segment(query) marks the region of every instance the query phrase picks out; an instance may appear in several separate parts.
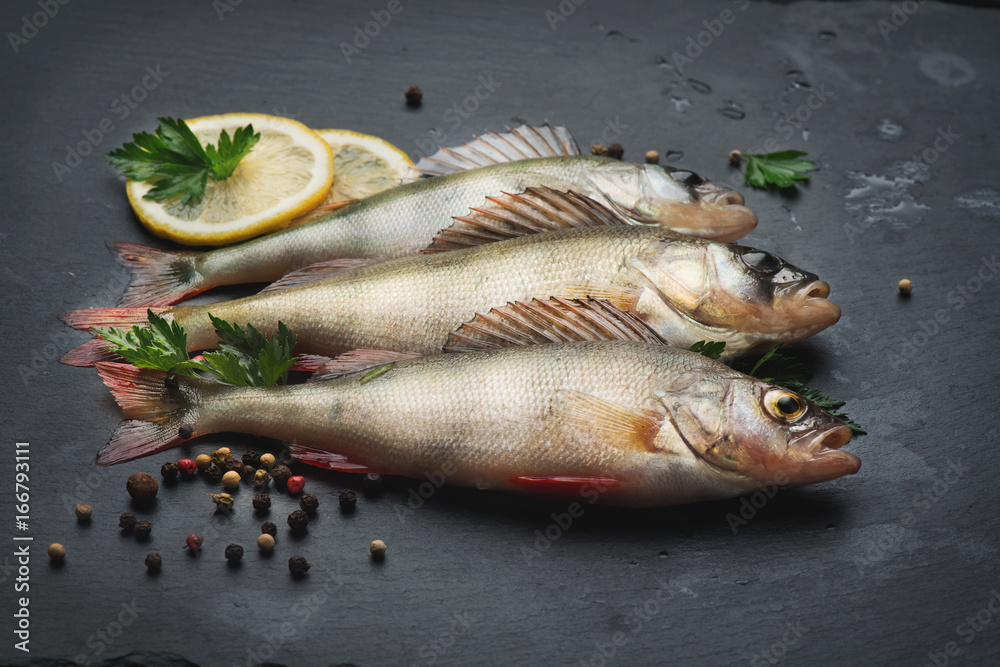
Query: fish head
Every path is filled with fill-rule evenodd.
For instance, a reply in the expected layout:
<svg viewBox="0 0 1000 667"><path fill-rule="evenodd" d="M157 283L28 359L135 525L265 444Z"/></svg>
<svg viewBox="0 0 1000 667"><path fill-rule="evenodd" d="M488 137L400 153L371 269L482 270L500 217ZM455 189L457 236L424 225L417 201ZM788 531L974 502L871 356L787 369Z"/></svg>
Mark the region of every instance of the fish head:
<svg viewBox="0 0 1000 667"><path fill-rule="evenodd" d="M677 238L665 237L650 245L647 256L633 261L633 266L655 287L656 295L664 305L660 317L673 322L679 317L692 340L723 340L727 342L727 358L765 350L779 342L793 343L813 335L837 322L840 316L840 308L828 299L831 287L814 274L798 268L770 253L738 245L715 243L696 240L678 242ZM656 329L656 322L649 316L646 320Z"/></svg>
<svg viewBox="0 0 1000 667"><path fill-rule="evenodd" d="M727 382L714 383L708 391L683 392L687 399L666 393L663 400L674 426L684 443L712 476L742 492L758 488L763 483L771 483L782 488L799 486L831 480L858 472L861 460L841 448L851 440L852 432L848 426L825 410L787 389L732 372L734 378Z"/></svg>
<svg viewBox="0 0 1000 667"><path fill-rule="evenodd" d="M726 242L741 238L754 229L757 223L757 216L745 206L743 197L738 192L716 185L691 171L651 164L638 164L616 161L611 161L600 168L593 178L598 189L619 212L641 223L653 224L691 236Z"/></svg>

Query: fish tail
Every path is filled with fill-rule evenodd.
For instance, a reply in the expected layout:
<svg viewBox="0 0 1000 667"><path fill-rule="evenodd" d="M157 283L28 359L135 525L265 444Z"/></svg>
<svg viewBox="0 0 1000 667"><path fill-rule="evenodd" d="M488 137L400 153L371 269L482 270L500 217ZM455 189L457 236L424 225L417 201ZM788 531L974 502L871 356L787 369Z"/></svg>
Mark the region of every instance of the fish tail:
<svg viewBox="0 0 1000 667"><path fill-rule="evenodd" d="M61 363L71 366L82 367L94 366L98 362L122 363L124 359L113 350L113 346L100 337L96 337L91 340L69 351L60 359Z"/></svg>
<svg viewBox="0 0 1000 667"><path fill-rule="evenodd" d="M112 242L107 245L116 256L117 260L133 274L133 280L119 302L120 306L144 306L173 304L195 295L213 286L207 283L196 267L195 260L202 254L195 251L173 251L125 242Z"/></svg>
<svg viewBox="0 0 1000 667"><path fill-rule="evenodd" d="M77 329L88 330L95 328L105 328L109 327L124 328L129 328L133 325L143 325L147 323L147 307L112 307L110 308L93 308L79 309L67 311L60 315L60 319L67 325ZM160 316L170 308L167 307L154 307L149 309Z"/></svg>
<svg viewBox="0 0 1000 667"><path fill-rule="evenodd" d="M98 362L96 366L101 378L123 411L125 420L120 423L109 442L97 455L95 463L102 466L113 465L153 454L173 447L192 437L209 431L199 431L199 410L205 381L185 376L173 376L177 383L167 382L168 373L139 368L126 364Z"/></svg>

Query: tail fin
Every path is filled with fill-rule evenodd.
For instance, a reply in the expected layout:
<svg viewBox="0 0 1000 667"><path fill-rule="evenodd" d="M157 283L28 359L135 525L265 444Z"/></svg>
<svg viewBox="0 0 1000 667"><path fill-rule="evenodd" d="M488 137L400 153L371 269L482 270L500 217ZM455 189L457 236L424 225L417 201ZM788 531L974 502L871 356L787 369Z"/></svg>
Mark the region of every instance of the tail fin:
<svg viewBox="0 0 1000 667"><path fill-rule="evenodd" d="M177 375L178 388L169 388L165 381L167 374L163 372L137 368L131 365L100 362L95 364L102 379L123 411L126 420L119 425L108 444L97 454L96 463L102 466L117 464L153 454L180 444L187 439L179 434L182 426L190 430L188 437L204 434L197 429L198 407L203 381Z"/></svg>
<svg viewBox="0 0 1000 667"><path fill-rule="evenodd" d="M95 327L104 328L109 327L128 328L136 324L143 325L147 323L147 307L118 307L116 308L91 308L66 311L60 317L64 323L76 329L89 330ZM155 307L150 309L156 314L161 315L167 311L170 307Z"/></svg>
<svg viewBox="0 0 1000 667"><path fill-rule="evenodd" d="M124 359L114 351L108 342L98 336L66 353L59 361L64 364L79 367L85 367L94 366L97 362L116 363L123 363Z"/></svg>
<svg viewBox="0 0 1000 667"><path fill-rule="evenodd" d="M191 251L172 251L124 242L115 242L107 244L120 263L132 272L133 279L119 303L122 306L172 305L214 286L205 282L203 276L197 271L194 260L202 253Z"/></svg>

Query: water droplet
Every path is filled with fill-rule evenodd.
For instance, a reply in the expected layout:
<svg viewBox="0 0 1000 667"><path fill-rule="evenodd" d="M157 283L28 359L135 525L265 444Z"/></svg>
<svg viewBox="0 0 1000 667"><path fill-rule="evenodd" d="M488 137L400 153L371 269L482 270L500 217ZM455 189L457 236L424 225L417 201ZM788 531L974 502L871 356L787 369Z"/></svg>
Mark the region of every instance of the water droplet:
<svg viewBox="0 0 1000 667"><path fill-rule="evenodd" d="M796 231L802 231L801 227L798 223L797 219L793 211L788 207L782 204L781 207L789 216L791 222L793 226Z"/></svg>
<svg viewBox="0 0 1000 667"><path fill-rule="evenodd" d="M629 42L635 43L640 41L638 38L632 37L617 29L612 29L605 34L605 38L609 39L617 37Z"/></svg>
<svg viewBox="0 0 1000 667"><path fill-rule="evenodd" d="M893 142L898 141L902 138L904 130L903 126L887 118L884 118L879 121L878 130L878 135L880 139Z"/></svg>
<svg viewBox="0 0 1000 667"><path fill-rule="evenodd" d="M684 152L675 150L668 150L663 158L665 163L676 162L682 160L684 156Z"/></svg>
<svg viewBox="0 0 1000 667"><path fill-rule="evenodd" d="M668 551L664 550L659 552L659 557L661 558L665 558L669 556Z"/></svg>
<svg viewBox="0 0 1000 667"><path fill-rule="evenodd" d="M740 585L747 585L751 582L747 579L738 579L734 581L735 584Z"/></svg>
<svg viewBox="0 0 1000 667"><path fill-rule="evenodd" d="M804 73L800 70L794 69L789 70L784 73L787 77L795 79L797 78L804 77Z"/></svg>
<svg viewBox="0 0 1000 667"><path fill-rule="evenodd" d="M431 127L428 131L433 137L438 138L442 138L446 135L441 129L436 127Z"/></svg>
<svg viewBox="0 0 1000 667"><path fill-rule="evenodd" d="M707 94L712 92L712 89L709 84L701 81L689 78L684 81L691 89L703 94Z"/></svg>
<svg viewBox="0 0 1000 667"><path fill-rule="evenodd" d="M960 207L968 210L976 216L994 218L1000 217L1000 192L991 188L984 187L972 190L955 196L954 201Z"/></svg>
<svg viewBox="0 0 1000 667"><path fill-rule="evenodd" d="M829 31L825 30L818 33L818 37L822 40L831 40L836 39L837 35L834 31Z"/></svg>
<svg viewBox="0 0 1000 667"><path fill-rule="evenodd" d="M590 23L590 27L596 31L600 32L604 32L605 31L605 27L602 23L596 22Z"/></svg>
<svg viewBox="0 0 1000 667"><path fill-rule="evenodd" d="M732 100L726 100L723 107L718 109L720 113L728 118L736 120L740 120L744 119L746 115L741 104Z"/></svg>
<svg viewBox="0 0 1000 667"><path fill-rule="evenodd" d="M802 133L802 137L803 141L808 141L810 135L810 131L806 128L803 128Z"/></svg>
<svg viewBox="0 0 1000 667"><path fill-rule="evenodd" d="M657 56L656 61L656 65L661 68L669 69L670 70L674 70L674 67L667 59L662 56Z"/></svg>
<svg viewBox="0 0 1000 667"><path fill-rule="evenodd" d="M675 110L683 113L691 104L687 98L683 98L675 96L671 96L671 100L675 106Z"/></svg>

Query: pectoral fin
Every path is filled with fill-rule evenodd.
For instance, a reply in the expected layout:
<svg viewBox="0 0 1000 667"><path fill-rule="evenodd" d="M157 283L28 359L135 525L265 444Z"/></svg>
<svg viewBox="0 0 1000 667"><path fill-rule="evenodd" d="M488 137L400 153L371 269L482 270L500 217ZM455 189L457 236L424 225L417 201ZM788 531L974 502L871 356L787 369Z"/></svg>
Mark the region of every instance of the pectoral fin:
<svg viewBox="0 0 1000 667"><path fill-rule="evenodd" d="M313 376L309 378L308 382L329 380L349 374L370 369L387 364L422 356L415 352L401 352L385 350L379 350L359 349L348 352L329 360L317 369Z"/></svg>
<svg viewBox="0 0 1000 667"><path fill-rule="evenodd" d="M344 455L329 452L313 446L294 443L289 443L289 449L293 457L304 463L318 467L343 472L360 473L379 472L371 468L367 464L352 460Z"/></svg>
<svg viewBox="0 0 1000 667"><path fill-rule="evenodd" d="M662 415L652 411L642 411L586 393L573 390L565 390L558 393L553 403L556 422L555 427L572 433L599 434L602 442L621 448L640 452L651 453L657 451L654 445L655 439L662 425Z"/></svg>

